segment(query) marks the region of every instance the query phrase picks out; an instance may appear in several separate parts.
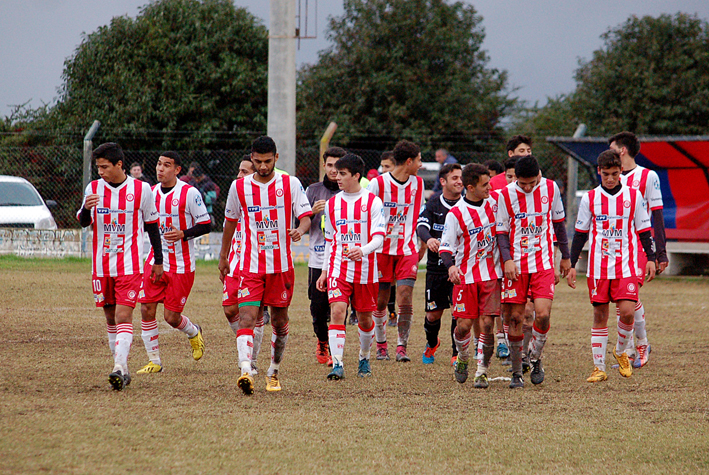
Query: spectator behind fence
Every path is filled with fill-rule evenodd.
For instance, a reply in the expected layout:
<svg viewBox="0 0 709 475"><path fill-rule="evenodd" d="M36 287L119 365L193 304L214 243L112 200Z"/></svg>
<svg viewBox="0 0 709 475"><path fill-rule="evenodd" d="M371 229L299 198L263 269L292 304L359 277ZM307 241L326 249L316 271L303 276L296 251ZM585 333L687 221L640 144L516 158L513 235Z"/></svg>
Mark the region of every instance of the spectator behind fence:
<svg viewBox="0 0 709 475"><path fill-rule="evenodd" d="M212 222L214 222L213 211L213 206L219 196L220 190L218 186L212 181L210 177L203 173L200 165L196 162L192 162L189 167L187 174L181 177L181 180L186 182L199 190L209 213L212 218Z"/></svg>
<svg viewBox="0 0 709 475"><path fill-rule="evenodd" d="M452 163L458 163L458 160L453 156L445 149L442 148L435 151L435 160L442 166ZM440 174L436 180L431 195L439 193L442 191L442 186L440 183Z"/></svg>
<svg viewBox="0 0 709 475"><path fill-rule="evenodd" d="M137 162L132 162L130 169L130 175L135 179L146 182L151 186L155 183L146 176L145 176L143 172L143 168L141 164Z"/></svg>

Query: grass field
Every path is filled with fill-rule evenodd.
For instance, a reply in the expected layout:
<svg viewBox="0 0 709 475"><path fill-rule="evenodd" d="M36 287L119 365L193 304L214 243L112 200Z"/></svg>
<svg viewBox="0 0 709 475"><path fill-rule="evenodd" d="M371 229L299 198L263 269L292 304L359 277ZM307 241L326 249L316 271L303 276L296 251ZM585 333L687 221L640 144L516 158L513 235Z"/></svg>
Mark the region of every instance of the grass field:
<svg viewBox="0 0 709 475"><path fill-rule="evenodd" d="M257 377L257 391L252 397L243 396L236 386L238 374L235 338L221 311L221 289L215 263L199 263L195 284L185 313L203 327L207 349L202 361L193 362L185 336L161 322L161 352L165 372L137 377L134 371L147 362L139 330L139 312L134 312L134 341L129 362L134 381L124 392L112 392L106 378L113 366L106 340L104 314L92 304L89 260L27 260L2 256L0 272L0 473L523 473L709 473L709 339L709 280L705 278L663 278L647 285L642 292L653 350L649 364L625 380L613 369L607 382L594 385L584 382L592 369L590 350L591 311L584 280L576 291L560 285L552 312L552 328L545 352L546 382L533 388L527 375L524 390L511 391L505 382L493 382L488 390L475 390L471 380L462 386L453 380L448 341L440 347L435 365L423 366L420 357L423 347L423 273L415 290L414 323L409 349L414 361L408 364L373 361L374 377L364 380L356 377L357 340L355 327L350 327L345 356L346 379L339 382L326 381L327 368L316 364L307 297L307 267L297 267L288 346L281 369L283 392L273 394L265 392L265 378ZM490 377L507 376L506 368L494 361ZM268 351L260 356L259 367L267 368ZM611 328L609 351L616 340Z"/></svg>

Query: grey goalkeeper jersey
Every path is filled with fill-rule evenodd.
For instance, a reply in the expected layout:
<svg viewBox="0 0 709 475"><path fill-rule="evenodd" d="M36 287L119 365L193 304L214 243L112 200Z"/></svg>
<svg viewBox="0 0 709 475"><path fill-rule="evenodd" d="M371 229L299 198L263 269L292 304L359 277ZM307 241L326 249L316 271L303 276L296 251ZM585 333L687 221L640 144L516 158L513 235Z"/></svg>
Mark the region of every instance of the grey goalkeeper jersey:
<svg viewBox="0 0 709 475"><path fill-rule="evenodd" d="M324 259L325 243L322 227L324 215L324 210L311 216L311 225L309 233L309 268L322 268ZM323 200L328 200L340 191L335 182L335 190L328 189L322 181L311 184L306 190L306 196L312 208L316 201Z"/></svg>

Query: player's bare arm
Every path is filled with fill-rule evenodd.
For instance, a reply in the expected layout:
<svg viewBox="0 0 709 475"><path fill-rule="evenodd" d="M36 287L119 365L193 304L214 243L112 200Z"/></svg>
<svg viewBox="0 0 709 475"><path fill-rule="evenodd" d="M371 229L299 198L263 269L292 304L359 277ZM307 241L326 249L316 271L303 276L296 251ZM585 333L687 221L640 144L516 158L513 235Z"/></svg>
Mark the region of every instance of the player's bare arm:
<svg viewBox="0 0 709 475"><path fill-rule="evenodd" d="M566 277L570 271L571 269L571 260L569 259L561 259L560 264L560 271L561 277Z"/></svg>
<svg viewBox="0 0 709 475"><path fill-rule="evenodd" d="M646 277L646 281L649 282L653 280L656 274L656 266L654 261L648 261L646 265L645 275Z"/></svg>
<svg viewBox="0 0 709 475"><path fill-rule="evenodd" d="M294 242L298 242L305 233L310 228L311 222L311 217L307 216L300 219L300 225L296 228L287 230L289 235Z"/></svg>
<svg viewBox="0 0 709 475"><path fill-rule="evenodd" d="M566 276L567 282L569 286L573 289L576 289L576 269L574 268L570 268Z"/></svg>
<svg viewBox="0 0 709 475"><path fill-rule="evenodd" d="M460 271L458 267L454 265L448 269L448 271L449 281L455 285L461 285Z"/></svg>
<svg viewBox="0 0 709 475"><path fill-rule="evenodd" d="M324 292L328 291L327 290L327 275L324 271L316 282L316 287L319 291Z"/></svg>
<svg viewBox="0 0 709 475"><path fill-rule="evenodd" d="M222 242L218 267L220 272L220 280L223 282L229 271L229 267L228 256L231 244L237 223L235 221L225 220L223 231Z"/></svg>

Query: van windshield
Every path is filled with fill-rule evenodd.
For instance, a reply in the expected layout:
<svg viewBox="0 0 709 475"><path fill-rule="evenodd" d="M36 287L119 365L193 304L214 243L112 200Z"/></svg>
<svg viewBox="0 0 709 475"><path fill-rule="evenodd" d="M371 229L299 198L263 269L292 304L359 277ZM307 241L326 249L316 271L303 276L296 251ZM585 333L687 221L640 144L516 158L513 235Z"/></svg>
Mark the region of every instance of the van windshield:
<svg viewBox="0 0 709 475"><path fill-rule="evenodd" d="M34 188L26 183L16 182L0 182L0 206L39 206L43 204L42 200Z"/></svg>

